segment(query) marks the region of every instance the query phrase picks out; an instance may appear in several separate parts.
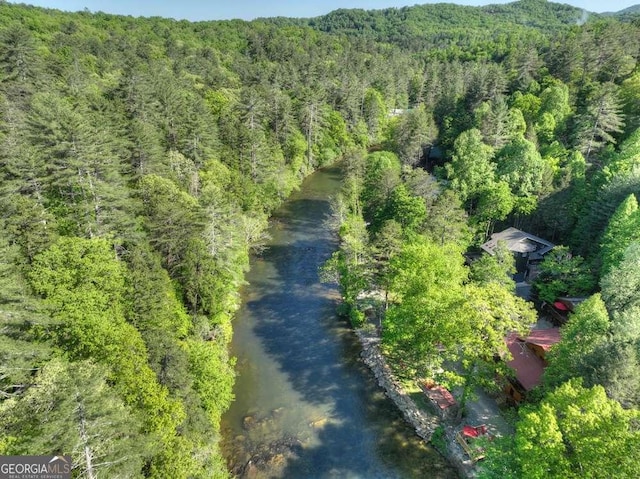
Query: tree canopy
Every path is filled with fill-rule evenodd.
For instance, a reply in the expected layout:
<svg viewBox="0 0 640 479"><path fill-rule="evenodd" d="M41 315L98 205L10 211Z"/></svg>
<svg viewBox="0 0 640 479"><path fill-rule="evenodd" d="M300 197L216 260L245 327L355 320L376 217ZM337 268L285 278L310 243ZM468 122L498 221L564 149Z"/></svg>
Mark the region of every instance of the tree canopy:
<svg viewBox="0 0 640 479"><path fill-rule="evenodd" d="M462 364L454 382L492 381L508 330L525 330L534 319L530 306L514 296L507 257L483 258L469 268L462 253L483 243L496 227L515 225L563 245L544 261L538 289L547 300L559 294L592 294L599 285L610 324L606 334L600 300L590 299L566 326L567 347L552 354L550 386L564 388L564 363L583 376L588 391L572 382L526 421L543 424L557 471L592 468L594 451L614 455L628 445L626 433L613 436L611 444L583 445L564 421L566 397L581 401L623 430L627 417L600 396L598 385L630 411L638 404L633 378L638 377L637 236L639 89L637 66L640 29L632 14L584 19L582 9L540 0L523 0L509 4L478 7L427 5L372 11L345 8L313 19L270 18L251 21L191 22L82 12L72 13L0 2L0 360L0 420L7 432L0 442L2 454L19 454L37 447L45 454L85 447L87 455L72 454L87 476L112 473L118 460L130 477L225 477L227 473L218 449L220 416L233 399L233 361L228 352L233 316L250 253L264 248L269 215L314 169L343 159L346 186L334 203L342 243L325 272L339 282L352 323L363 324L362 296L381 297L383 349L410 369L452 379L440 371L445 359ZM528 442L513 446L532 453L521 470L536 476L534 437L525 435ZM574 324L594 329L583 342ZM599 361L612 367L588 372ZM567 441L585 450L568 450Z"/></svg>

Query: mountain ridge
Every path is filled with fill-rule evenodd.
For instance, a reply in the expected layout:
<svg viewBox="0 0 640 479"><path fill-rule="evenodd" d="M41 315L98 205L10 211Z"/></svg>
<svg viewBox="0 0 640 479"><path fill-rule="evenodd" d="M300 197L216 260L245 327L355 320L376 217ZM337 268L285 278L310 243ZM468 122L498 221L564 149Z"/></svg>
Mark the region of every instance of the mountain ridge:
<svg viewBox="0 0 640 479"><path fill-rule="evenodd" d="M611 16L621 18L623 18L636 15L640 13L640 4L636 4L621 10L613 12L605 12L601 15L607 16Z"/></svg>
<svg viewBox="0 0 640 479"><path fill-rule="evenodd" d="M370 38L376 41L396 44L414 49L436 48L451 42L462 47L467 46L470 41L480 38L485 42L491 42L500 37L511 36L514 32L528 36L533 32L552 33L585 23L589 18L601 16L570 5L542 0L520 0L506 4L492 4L480 7L459 5L454 3L427 4L375 10L353 9L339 9L318 17L299 19L290 19L282 17L266 18L254 20L279 25L287 25L308 26L326 33Z"/></svg>

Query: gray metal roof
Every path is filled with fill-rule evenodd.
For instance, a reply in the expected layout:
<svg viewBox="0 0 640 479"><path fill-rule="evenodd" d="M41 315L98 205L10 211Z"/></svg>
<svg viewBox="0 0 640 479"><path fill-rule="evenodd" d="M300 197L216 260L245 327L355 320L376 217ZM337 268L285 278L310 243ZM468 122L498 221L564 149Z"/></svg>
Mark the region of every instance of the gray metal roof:
<svg viewBox="0 0 640 479"><path fill-rule="evenodd" d="M555 245L541 238L513 227L510 227L503 231L492 234L491 239L482 245L481 248L490 254L494 254L499 241L503 241L506 245L507 249L512 252L525 253L535 253L535 255L541 257L553 248Z"/></svg>

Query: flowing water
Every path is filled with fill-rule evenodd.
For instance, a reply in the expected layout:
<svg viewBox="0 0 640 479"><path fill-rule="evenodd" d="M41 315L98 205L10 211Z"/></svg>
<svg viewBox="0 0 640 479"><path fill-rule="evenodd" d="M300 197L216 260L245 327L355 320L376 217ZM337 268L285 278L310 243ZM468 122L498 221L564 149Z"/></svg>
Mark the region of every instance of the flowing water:
<svg viewBox="0 0 640 479"><path fill-rule="evenodd" d="M272 238L264 254L253 258L243 295L244 303L235 320L232 353L237 359L236 400L223 418L223 449L233 474L248 478L435 478L457 477L454 471L441 456L424 444L404 422L396 408L377 386L373 375L359 360L360 345L345 321L337 317L335 311L339 296L334 286L319 283L318 268L337 248L336 234L326 224L330 209L328 199L340 189L340 169L330 168L316 172L305 181L300 191L292 196L275 215L270 232Z"/></svg>

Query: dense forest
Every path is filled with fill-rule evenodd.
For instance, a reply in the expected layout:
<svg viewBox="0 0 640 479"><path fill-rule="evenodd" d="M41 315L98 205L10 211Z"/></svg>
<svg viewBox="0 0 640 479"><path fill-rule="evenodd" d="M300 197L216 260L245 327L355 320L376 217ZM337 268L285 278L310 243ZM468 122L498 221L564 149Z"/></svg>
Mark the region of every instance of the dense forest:
<svg viewBox="0 0 640 479"><path fill-rule="evenodd" d="M560 244L543 264L536 289L544 299L562 295L590 295L562 330L563 342L554 350L541 388L518 413L515 438L495 442L481 474L496 477L633 477L639 458L640 356L640 76L640 21L629 11L619 16L586 15L581 10L540 0L477 8L431 5L377 11L341 10L313 19L272 18L253 21L193 22L83 12L68 13L0 2L0 414L0 454L72 454L77 477L228 477L218 448L220 417L233 399L233 361L227 349L249 254L263 248L268 215L316 168L342 159L347 176L342 194L333 201L342 244L324 271L340 283L344 312L357 327L366 320L357 298L372 290L384 298L383 347L404 374L420 374L451 385L495 387L494 375L505 367L493 357L506 354L503 337L536 321L532 305L515 296L510 254L488 255L468 266L462 254L479 246L498 225L521 225ZM456 372L445 367L454 361L463 365Z"/></svg>

